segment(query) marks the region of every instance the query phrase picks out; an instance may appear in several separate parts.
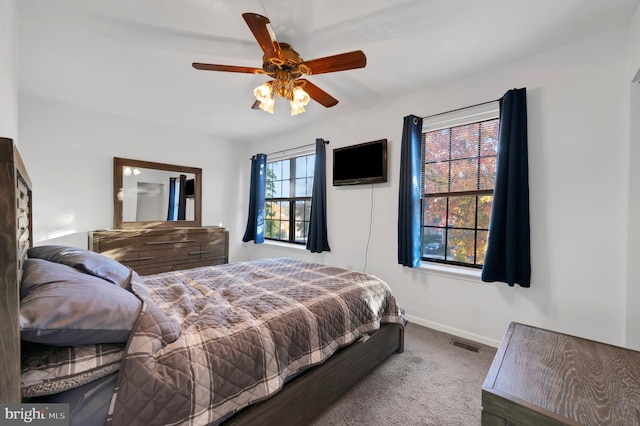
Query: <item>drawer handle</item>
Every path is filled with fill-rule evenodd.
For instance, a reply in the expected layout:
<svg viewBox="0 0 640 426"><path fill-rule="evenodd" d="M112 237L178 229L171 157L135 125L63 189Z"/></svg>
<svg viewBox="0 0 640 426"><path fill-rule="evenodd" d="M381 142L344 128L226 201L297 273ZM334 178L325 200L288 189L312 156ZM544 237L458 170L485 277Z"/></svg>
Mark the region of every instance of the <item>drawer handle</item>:
<svg viewBox="0 0 640 426"><path fill-rule="evenodd" d="M147 242L144 244L149 245L162 245L166 244L183 243L188 243L195 242L198 240L178 240L174 241L167 241L151 242Z"/></svg>
<svg viewBox="0 0 640 426"><path fill-rule="evenodd" d="M150 260L154 258L155 257L138 257L140 258L127 259L123 259L124 262L140 261L145 260Z"/></svg>
<svg viewBox="0 0 640 426"><path fill-rule="evenodd" d="M195 252L190 252L191 255L205 254L212 253L212 251L199 251Z"/></svg>

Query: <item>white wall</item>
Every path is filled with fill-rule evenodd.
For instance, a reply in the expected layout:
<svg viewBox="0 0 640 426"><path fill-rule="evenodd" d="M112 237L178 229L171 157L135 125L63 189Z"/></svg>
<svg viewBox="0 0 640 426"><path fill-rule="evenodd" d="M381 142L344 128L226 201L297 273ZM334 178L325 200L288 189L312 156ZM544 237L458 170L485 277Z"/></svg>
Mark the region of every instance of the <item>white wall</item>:
<svg viewBox="0 0 640 426"><path fill-rule="evenodd" d="M471 77L430 88L357 114L339 117L293 134L254 144L246 152L269 152L314 141L318 136L330 140L328 155L328 218L331 253L313 255L303 251L269 245L240 244L238 251L245 258L285 255L361 270L376 274L389 283L412 321L494 345L499 342L510 321L516 321L620 345L625 342L627 220L629 128L629 101L627 71L627 31L620 29L498 69L482 72ZM424 116L498 98L507 90L516 87L527 87L528 101L532 266L532 281L530 289L483 283L476 279L405 268L397 265L397 198L402 118L411 113ZM389 139L389 183L372 186L333 188L331 184L331 149L381 138ZM369 239L369 217L373 214L372 231Z"/></svg>
<svg viewBox="0 0 640 426"><path fill-rule="evenodd" d="M27 94L21 93L19 107L20 150L34 185L33 207L34 211L34 245L53 244L65 244L80 247L87 247L87 231L113 227L113 156L203 168L203 225L227 225L237 220L237 214L225 206L237 199L237 194L229 189L228 182L236 181L235 156L229 143L214 141L211 136L120 117Z"/></svg>
<svg viewBox="0 0 640 426"><path fill-rule="evenodd" d="M15 0L0 0L0 137L12 138L17 144L18 122L17 116L18 104L18 86L16 69L17 65L17 26L15 17L17 13L16 9Z"/></svg>
<svg viewBox="0 0 640 426"><path fill-rule="evenodd" d="M626 341L626 346L640 351L640 307L640 265L638 261L640 254L640 166L640 120L636 119L640 116L640 83L631 83L631 111L630 116L635 118L631 120L631 138L629 160L631 166L629 196L629 220L628 233L629 237L628 256L627 320Z"/></svg>
<svg viewBox="0 0 640 426"><path fill-rule="evenodd" d="M628 37L629 43L629 80L640 81L640 4L639 4L629 26L629 33Z"/></svg>
<svg viewBox="0 0 640 426"><path fill-rule="evenodd" d="M629 243L628 247L627 312L626 346L634 349L640 350L640 303L640 263L636 260L640 258L640 197L640 154L640 111L640 5L635 14L629 29L629 80L631 105L630 112L630 143L629 160L630 166L629 211L629 222L628 227Z"/></svg>

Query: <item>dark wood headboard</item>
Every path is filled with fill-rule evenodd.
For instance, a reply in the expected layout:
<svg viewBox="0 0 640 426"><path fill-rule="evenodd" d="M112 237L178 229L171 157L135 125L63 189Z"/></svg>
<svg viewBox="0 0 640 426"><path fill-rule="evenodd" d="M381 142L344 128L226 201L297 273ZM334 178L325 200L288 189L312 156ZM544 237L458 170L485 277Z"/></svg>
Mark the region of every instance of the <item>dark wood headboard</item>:
<svg viewBox="0 0 640 426"><path fill-rule="evenodd" d="M3 377L0 383L0 403L17 403L21 402L20 375L19 288L21 282L23 261L26 257L28 248L32 246L31 191L31 183L18 150L11 139L0 138L0 275L1 279L0 286L0 365L3 369Z"/></svg>

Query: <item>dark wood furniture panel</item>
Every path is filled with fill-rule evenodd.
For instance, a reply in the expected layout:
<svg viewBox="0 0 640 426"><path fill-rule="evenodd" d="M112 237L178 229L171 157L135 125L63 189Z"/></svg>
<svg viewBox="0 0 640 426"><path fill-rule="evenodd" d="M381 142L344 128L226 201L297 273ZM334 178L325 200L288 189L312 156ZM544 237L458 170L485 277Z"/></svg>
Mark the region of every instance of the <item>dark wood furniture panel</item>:
<svg viewBox="0 0 640 426"><path fill-rule="evenodd" d="M548 425L640 425L640 352L517 323L511 323L497 352L482 389L482 424L486 426L503 425L543 426Z"/></svg>
<svg viewBox="0 0 640 426"><path fill-rule="evenodd" d="M141 275L146 275L177 270L228 263L228 231L220 227L184 227L180 228L161 228L127 229L89 232L89 249L110 257L132 268Z"/></svg>
<svg viewBox="0 0 640 426"><path fill-rule="evenodd" d="M19 288L22 273L22 262L26 257L27 249L32 245L31 222L31 182L18 152L11 139L0 138L0 284L0 364L3 370L0 382L0 403L17 403L21 402L20 391Z"/></svg>

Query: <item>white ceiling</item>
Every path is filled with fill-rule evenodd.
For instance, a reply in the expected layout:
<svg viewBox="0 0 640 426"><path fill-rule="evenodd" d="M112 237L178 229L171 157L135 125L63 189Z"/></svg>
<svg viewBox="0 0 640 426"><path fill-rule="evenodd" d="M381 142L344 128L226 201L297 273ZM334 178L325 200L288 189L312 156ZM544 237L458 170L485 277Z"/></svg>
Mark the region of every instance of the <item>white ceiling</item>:
<svg viewBox="0 0 640 426"><path fill-rule="evenodd" d="M129 117L203 131L225 140L250 141L259 136L276 135L332 116L370 107L390 97L404 95L415 89L535 54L562 44L573 42L610 28L627 26L640 0L275 0L21 0L17 2L19 19L19 89L23 92ZM361 49L367 56L367 68L308 77L311 81L339 100L338 106L327 109L312 101L303 115L291 117L285 100L277 101L274 115L250 108L253 103L253 88L269 78L265 76L194 70L191 62L261 67L262 52L241 16L242 12L255 12L268 17L279 42L288 42L306 60Z"/></svg>

